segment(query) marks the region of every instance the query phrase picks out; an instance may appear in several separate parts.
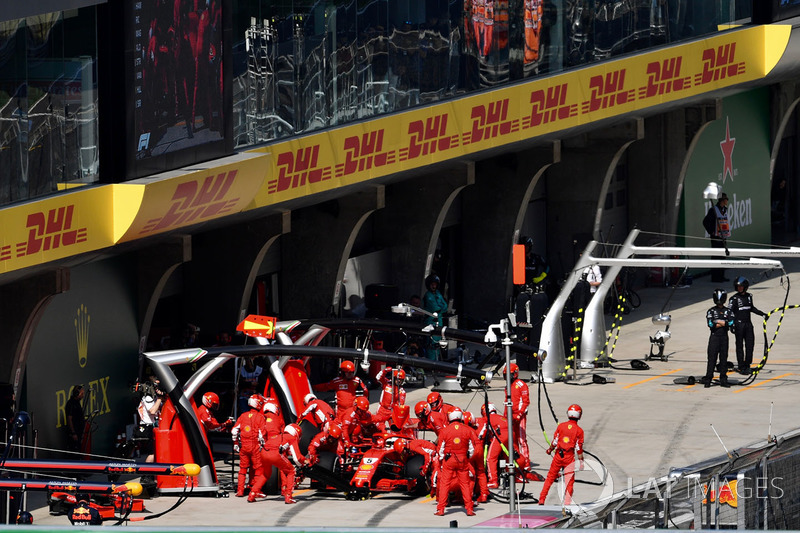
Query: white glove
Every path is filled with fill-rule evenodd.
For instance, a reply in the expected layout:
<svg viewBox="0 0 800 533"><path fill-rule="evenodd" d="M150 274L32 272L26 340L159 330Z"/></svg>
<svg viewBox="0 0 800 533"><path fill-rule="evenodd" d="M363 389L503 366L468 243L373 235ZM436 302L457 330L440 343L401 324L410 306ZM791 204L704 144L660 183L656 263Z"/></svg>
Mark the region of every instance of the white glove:
<svg viewBox="0 0 800 533"><path fill-rule="evenodd" d="M234 452L237 453L240 451L240 447L239 444L234 443L233 448Z"/></svg>

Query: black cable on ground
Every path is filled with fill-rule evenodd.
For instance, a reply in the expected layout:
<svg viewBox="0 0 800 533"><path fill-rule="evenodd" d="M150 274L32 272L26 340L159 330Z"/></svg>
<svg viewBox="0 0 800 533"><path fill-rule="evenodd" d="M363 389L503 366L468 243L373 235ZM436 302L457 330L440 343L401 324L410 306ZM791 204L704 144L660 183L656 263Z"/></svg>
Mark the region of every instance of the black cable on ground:
<svg viewBox="0 0 800 533"><path fill-rule="evenodd" d="M790 281L788 275L784 270L784 274L786 281L786 291L784 299L783 306L776 308L769 312L763 317L762 326L764 342L764 350L762 358L758 365L752 369L750 375L739 384L745 386L754 382L759 372L763 369L767 362L771 350L775 342L783 320L786 310L799 308L800 304L787 305L790 291ZM771 341L767 343L767 322L771 315L777 311L781 312L780 317Z"/></svg>

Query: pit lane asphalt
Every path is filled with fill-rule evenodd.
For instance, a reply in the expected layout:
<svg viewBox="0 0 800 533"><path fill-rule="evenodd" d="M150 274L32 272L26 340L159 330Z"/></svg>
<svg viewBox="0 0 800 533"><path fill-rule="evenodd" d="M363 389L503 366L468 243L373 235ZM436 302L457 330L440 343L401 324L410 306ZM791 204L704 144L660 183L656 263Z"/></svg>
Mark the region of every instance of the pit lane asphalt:
<svg viewBox="0 0 800 533"><path fill-rule="evenodd" d="M577 370L575 380L547 385L546 389L560 422L566 419L566 407L575 402L583 407L582 425L586 435L585 449L597 456L608 469L614 492L667 474L671 467L684 467L726 454L714 429L729 450L764 442L768 437L771 405L773 405L772 435L781 435L800 427L796 408L800 395L800 352L800 310L788 310L766 366L751 385L725 388L673 384L674 377L704 374L708 333L704 318L714 289L721 286L732 294L732 283L713 284L704 276L687 288L675 289L667 311L672 315L671 338L666 344L667 361L649 360L650 370L633 371L629 360L644 359L650 349L649 337L658 330L650 318L662 310L672 288L646 288L639 291L643 306L624 317L614 353L614 368ZM342 494L311 491L306 479L295 494L298 504L286 505L278 495L270 495L266 500L248 504L244 498L191 497L177 509L157 519L129 524L157 528L188 527L289 528L448 528L452 519L461 527L475 526L509 511L508 503L492 502L476 506L477 516L467 517L462 507L450 507L444 517L434 516L435 500L386 493L365 501L347 501ZM784 304L785 289L777 272L766 278L756 271L728 272L729 278L745 274L750 280L755 306L767 312ZM527 428L531 457L537 471L545 475L551 459L543 452L548 445L539 424L538 387L530 384L531 400ZM50 516L41 496L31 494L29 501L36 525L55 526L69 525L65 516ZM483 401L482 395L473 391L465 393L443 393L444 400L477 413ZM783 260L797 289L790 292L788 304L800 303L800 261ZM575 500L583 503L597 498L603 487L575 484ZM149 513L156 513L173 506L175 496L161 496L144 501ZM541 415L547 437L551 437L556 425L542 394ZM498 378L491 385L488 398L500 408L506 386ZM407 388L407 404L413 405L427 396L433 383L426 388ZM760 321L754 321L756 332L755 362L760 360L764 346ZM615 378L615 383L592 384L593 373ZM780 320L777 312L768 322L768 342ZM533 482L524 489L538 498L542 483ZM221 482L230 476L231 466L219 464ZM599 481L593 471L579 472L578 479ZM546 503L555 505L560 503L554 486ZM732 334L728 361L736 361ZM373 411L378 391L372 391ZM606 316L606 328L611 326L611 317ZM732 381L743 378L737 374L731 374ZM523 510L533 502L522 501Z"/></svg>

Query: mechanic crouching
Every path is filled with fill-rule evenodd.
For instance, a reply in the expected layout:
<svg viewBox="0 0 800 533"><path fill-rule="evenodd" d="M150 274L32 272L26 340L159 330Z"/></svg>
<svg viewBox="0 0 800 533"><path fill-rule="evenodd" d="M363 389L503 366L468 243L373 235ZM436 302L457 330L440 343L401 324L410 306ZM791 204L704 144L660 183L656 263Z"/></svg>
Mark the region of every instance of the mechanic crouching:
<svg viewBox="0 0 800 533"><path fill-rule="evenodd" d="M311 467L319 462L319 452L323 451L333 453L339 456L344 455L344 448L342 438L342 429L340 425L334 421L327 422L322 430L314 436L308 446L306 457L306 464Z"/></svg>
<svg viewBox="0 0 800 533"><path fill-rule="evenodd" d="M358 397L352 407L346 411L343 417L343 439L346 446L351 446L371 437L376 433L380 432L380 428L374 423L373 417L369 410L369 400L365 397Z"/></svg>
<svg viewBox="0 0 800 533"><path fill-rule="evenodd" d="M472 429L461 421L463 417L461 410L456 408L448 414L448 419L450 423L439 435L437 450L441 470L438 485L437 511L433 514L443 517L448 502L449 492L455 489L457 484L460 489L467 516L475 516L472 497L473 491L472 469L470 461L475 451L471 433Z"/></svg>

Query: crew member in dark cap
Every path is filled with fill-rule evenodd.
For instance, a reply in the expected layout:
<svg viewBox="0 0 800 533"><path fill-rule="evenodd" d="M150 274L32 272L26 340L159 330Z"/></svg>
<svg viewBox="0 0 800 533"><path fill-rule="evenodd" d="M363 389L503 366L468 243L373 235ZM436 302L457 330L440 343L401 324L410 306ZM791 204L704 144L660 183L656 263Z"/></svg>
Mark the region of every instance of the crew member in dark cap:
<svg viewBox="0 0 800 533"><path fill-rule="evenodd" d="M727 248L726 240L731 237L731 228L728 216L728 198L726 194L722 193L716 204L710 208L703 220L703 224L704 228L710 237L712 248ZM725 276L725 268L715 268L711 270L711 281L717 283L730 281Z"/></svg>
<svg viewBox="0 0 800 533"><path fill-rule="evenodd" d="M747 278L740 276L735 279L734 285L736 292L730 299L729 306L734 315L734 328L737 362L737 367L740 374L749 375L751 371L755 338L753 325L751 319L751 312L763 317L768 315L754 306L752 295L748 291L750 282Z"/></svg>

